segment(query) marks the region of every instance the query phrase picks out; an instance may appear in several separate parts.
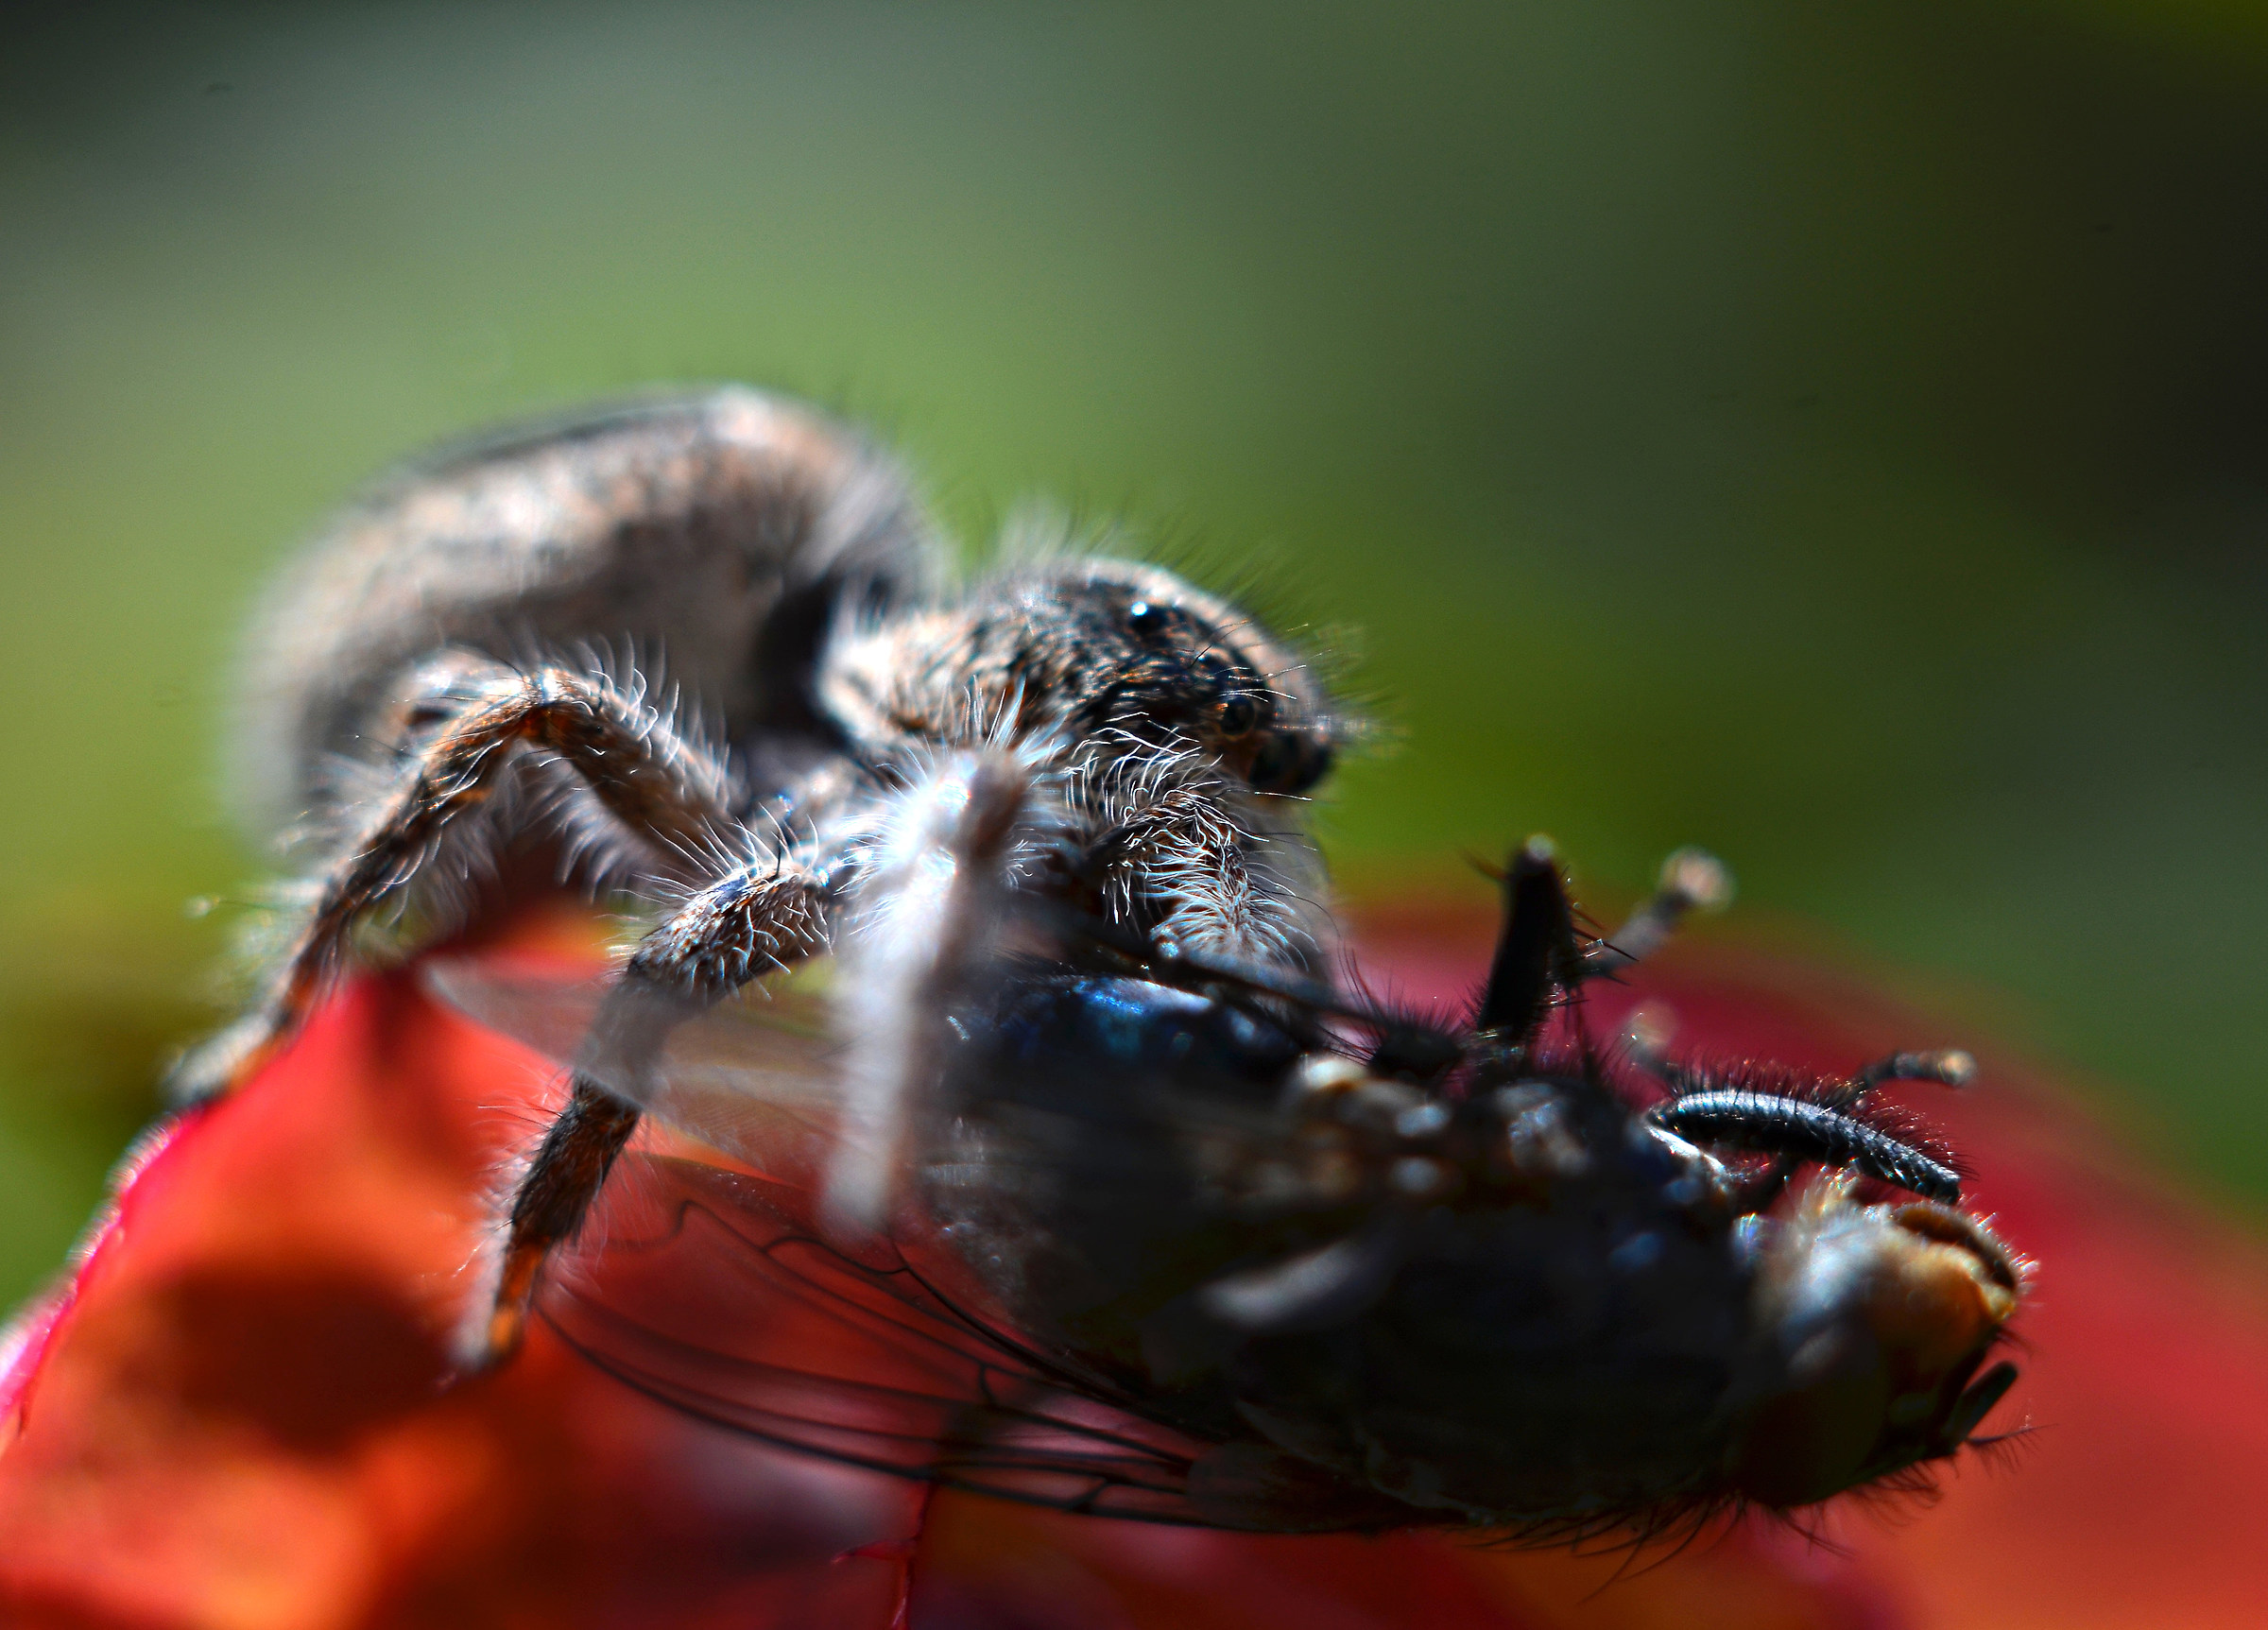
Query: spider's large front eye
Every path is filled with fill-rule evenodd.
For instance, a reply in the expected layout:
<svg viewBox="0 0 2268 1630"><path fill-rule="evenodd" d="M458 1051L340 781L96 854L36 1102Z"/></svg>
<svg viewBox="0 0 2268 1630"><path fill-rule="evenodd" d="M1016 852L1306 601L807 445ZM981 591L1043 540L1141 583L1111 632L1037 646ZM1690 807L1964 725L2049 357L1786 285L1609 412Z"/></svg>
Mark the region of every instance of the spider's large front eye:
<svg viewBox="0 0 2268 1630"><path fill-rule="evenodd" d="M1175 608L1145 600L1135 600L1128 606L1125 615L1126 626L1135 637L1148 643L1160 643L1169 635L1178 621Z"/></svg>
<svg viewBox="0 0 2268 1630"><path fill-rule="evenodd" d="M1258 792L1293 796L1308 791L1328 773L1333 761L1330 745L1304 732L1284 730L1266 737L1255 755L1246 780Z"/></svg>
<svg viewBox="0 0 2268 1630"><path fill-rule="evenodd" d="M1259 723L1260 708L1255 699L1244 693L1229 693L1223 700L1216 727L1223 739L1235 740L1248 734Z"/></svg>

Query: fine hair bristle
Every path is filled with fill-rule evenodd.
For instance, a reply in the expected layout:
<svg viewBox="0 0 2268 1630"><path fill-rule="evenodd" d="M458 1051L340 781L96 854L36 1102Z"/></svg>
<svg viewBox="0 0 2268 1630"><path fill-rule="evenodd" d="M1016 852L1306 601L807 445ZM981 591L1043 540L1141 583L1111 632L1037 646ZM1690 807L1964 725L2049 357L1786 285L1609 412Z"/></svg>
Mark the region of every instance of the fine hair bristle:
<svg viewBox="0 0 2268 1630"><path fill-rule="evenodd" d="M1967 1178L1972 1170L1928 1119L1893 1095L1878 1090L1852 1101L1840 1096L1848 1085L1847 1078L1748 1055L1718 1056L1702 1055L1674 1058L1673 1095L1683 1096L1698 1091L1737 1090L1830 1106L1839 1113L1916 1150Z"/></svg>

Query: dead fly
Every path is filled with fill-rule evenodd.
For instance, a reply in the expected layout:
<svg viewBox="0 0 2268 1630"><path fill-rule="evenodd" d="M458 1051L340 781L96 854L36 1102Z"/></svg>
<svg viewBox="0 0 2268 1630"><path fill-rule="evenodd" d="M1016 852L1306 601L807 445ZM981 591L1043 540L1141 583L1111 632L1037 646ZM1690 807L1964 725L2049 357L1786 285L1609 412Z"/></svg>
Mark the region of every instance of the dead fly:
<svg viewBox="0 0 2268 1630"><path fill-rule="evenodd" d="M253 646L238 779L272 817L295 811L310 859L251 1011L178 1067L175 1092L191 1102L229 1091L296 1030L329 980L390 923L413 945L462 918L499 854L544 843L593 882L660 913L594 1021L570 1099L512 1199L492 1306L471 1343L482 1362L509 1353L546 1252L574 1232L639 1112L601 1083L634 1071L673 1023L758 977L862 936L884 978L907 958L952 959L935 879L897 835L934 817L939 764L976 746L1014 760L1033 789L1019 830L1048 826L1008 862L1014 884L1135 933L1292 970L1322 966L1331 948L1302 798L1329 769L1345 729L1305 663L1241 611L1153 566L1027 547L964 587L948 588L941 545L891 462L806 409L731 388L615 406L498 438L404 472L343 514L279 589ZM871 1223L888 1200L892 1074L872 1070L847 1082L876 1139L843 1150L830 1171L829 1207L847 1226ZM914 1010L890 1002L865 1010L854 988L844 1021L883 1046ZM657 655L670 664L667 694L638 661Z"/></svg>
<svg viewBox="0 0 2268 1630"><path fill-rule="evenodd" d="M1453 1023L1408 1016L1280 968L1142 935L1013 884L1018 848L1047 843L1055 827L1014 761L979 753L944 771L899 861L937 877L936 954L850 943L838 972L899 1016L885 1041L844 1033L794 995L703 1016L604 1083L700 1145L681 1156L641 1155L542 1293L540 1313L592 1360L657 1398L754 1437L907 1475L1090 1513L1280 1532L1452 1523L1533 1541L1684 1533L1732 1508L1803 1506L1863 1484L1910 1484L1962 1448L2017 1377L2013 1364L1984 1366L2024 1287L2018 1260L1958 1204L1958 1175L1871 1111L1871 1090L1891 1078L1964 1079L1965 1055L1899 1055L1841 1081L1720 1076L1646 1052L1613 1069L1581 1029L1579 987L1655 939L1722 874L1688 854L1615 944L1581 944L1555 863L1533 848L1514 859L1499 951L1475 1010ZM432 978L465 1011L565 1059L607 994L442 962ZM829 1163L880 1131L901 1181L885 1227L845 1230L821 1201ZM892 1072L906 1125L877 1129L861 1079Z"/></svg>

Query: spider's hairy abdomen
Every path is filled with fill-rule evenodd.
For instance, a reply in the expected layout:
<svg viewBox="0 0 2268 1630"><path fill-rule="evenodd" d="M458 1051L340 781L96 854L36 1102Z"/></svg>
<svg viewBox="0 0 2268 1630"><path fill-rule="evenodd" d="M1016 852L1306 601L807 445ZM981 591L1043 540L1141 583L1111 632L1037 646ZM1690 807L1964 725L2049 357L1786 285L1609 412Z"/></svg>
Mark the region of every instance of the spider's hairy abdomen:
<svg viewBox="0 0 2268 1630"><path fill-rule="evenodd" d="M622 402L497 435L401 468L335 519L270 594L257 621L245 671L235 785L242 813L269 832L320 799L333 756L369 757L373 728L423 660L451 647L522 664L593 643L654 656L730 739L810 728L804 678L837 606L847 598L880 604L926 595L936 578L937 538L895 461L808 409L741 386Z"/></svg>

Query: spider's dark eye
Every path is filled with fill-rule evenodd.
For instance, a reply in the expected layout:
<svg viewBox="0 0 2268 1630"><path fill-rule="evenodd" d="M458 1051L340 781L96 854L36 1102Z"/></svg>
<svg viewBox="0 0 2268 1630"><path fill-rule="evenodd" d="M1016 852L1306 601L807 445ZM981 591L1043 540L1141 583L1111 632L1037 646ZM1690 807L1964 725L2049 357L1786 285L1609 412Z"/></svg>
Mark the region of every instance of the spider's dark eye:
<svg viewBox="0 0 2268 1630"><path fill-rule="evenodd" d="M1247 734L1258 725L1260 710L1257 701L1243 693L1232 693L1224 699L1216 727L1223 738L1234 740Z"/></svg>
<svg viewBox="0 0 2268 1630"><path fill-rule="evenodd" d="M1129 605L1126 611L1126 626L1136 637L1145 641L1156 641L1163 638L1171 629L1175 620L1171 608L1143 600L1136 600Z"/></svg>
<svg viewBox="0 0 2268 1630"><path fill-rule="evenodd" d="M1264 739L1246 777L1255 791L1293 796L1307 791L1322 779L1332 767L1332 754L1329 745L1297 732L1282 731Z"/></svg>

